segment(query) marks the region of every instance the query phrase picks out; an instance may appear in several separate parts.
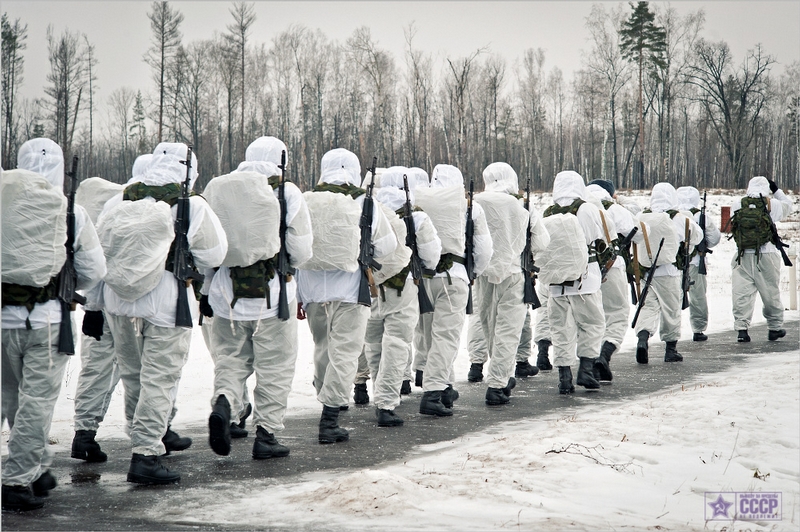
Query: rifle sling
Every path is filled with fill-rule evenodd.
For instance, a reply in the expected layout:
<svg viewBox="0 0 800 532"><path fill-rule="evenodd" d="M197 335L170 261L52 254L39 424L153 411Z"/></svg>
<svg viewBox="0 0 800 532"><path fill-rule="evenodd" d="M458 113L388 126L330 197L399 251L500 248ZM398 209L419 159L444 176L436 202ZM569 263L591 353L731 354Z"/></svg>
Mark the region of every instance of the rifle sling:
<svg viewBox="0 0 800 532"><path fill-rule="evenodd" d="M648 256L648 257L651 261L651 264L653 258L650 244L648 235L645 224L640 222L641 227L643 232L643 236L645 243L646 249Z"/></svg>

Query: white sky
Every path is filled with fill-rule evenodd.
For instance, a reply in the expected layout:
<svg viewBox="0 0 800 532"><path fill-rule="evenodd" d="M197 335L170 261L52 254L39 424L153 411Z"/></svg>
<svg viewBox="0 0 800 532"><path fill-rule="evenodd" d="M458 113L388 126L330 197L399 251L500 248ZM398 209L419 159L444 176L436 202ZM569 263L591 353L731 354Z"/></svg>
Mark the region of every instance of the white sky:
<svg viewBox="0 0 800 532"><path fill-rule="evenodd" d="M585 23L593 2L556 2L534 1L498 2L462 1L428 2L329 1L275 2L258 1L256 5L257 18L252 31L252 42L270 43L272 38L295 23L321 29L329 39L343 42L358 26L367 25L380 46L393 52L398 66L403 66L404 30L412 20L418 28L414 47L433 53L439 58L464 56L487 44L491 52L503 55L511 66L528 47L546 49L546 70L558 65L568 80L581 65L581 52L590 49ZM29 97L42 96L48 68L46 38L48 23L59 35L65 28L85 33L97 49L98 99L103 102L114 89L125 86L146 91L152 88L149 69L141 59L150 44L149 1L25 1L2 1L2 11L28 25L23 94ZM784 66L800 59L800 2L794 1L748 1L674 2L670 4L682 14L705 9L706 21L702 36L710 40L724 40L730 45L737 64L757 42L778 60L773 73L781 73ZM211 37L215 31L224 32L232 19L228 11L233 2L207 1L172 1L185 17L182 28L184 43ZM608 9L617 2L604 2Z"/></svg>

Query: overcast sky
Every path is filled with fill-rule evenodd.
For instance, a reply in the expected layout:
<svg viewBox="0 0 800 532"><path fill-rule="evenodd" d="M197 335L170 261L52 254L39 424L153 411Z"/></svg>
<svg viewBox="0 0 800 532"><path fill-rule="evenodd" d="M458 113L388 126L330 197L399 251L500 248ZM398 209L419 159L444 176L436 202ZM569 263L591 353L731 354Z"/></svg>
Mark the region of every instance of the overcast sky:
<svg viewBox="0 0 800 532"><path fill-rule="evenodd" d="M543 48L546 52L546 71L557 65L568 79L580 68L582 53L590 49L585 21L594 2L561 2L527 1L505 2L471 1L423 2L335 1L269 2L256 2L257 19L252 30L252 42L269 44L272 38L295 23L321 29L328 38L342 42L358 27L367 25L381 47L392 51L400 67L405 44L403 30L413 21L418 29L414 46L440 57L462 57L487 44L491 52L502 54L511 65L527 48ZM45 29L51 23L57 35L67 28L85 33L97 51L98 98L103 102L114 89L124 86L145 91L153 89L149 69L141 59L150 44L149 1L101 1L85 2L24 0L2 2L2 11L28 25L23 94L27 97L42 96L48 67ZM776 74L782 72L784 66L800 59L800 0L788 1L748 1L674 2L670 4L682 14L704 9L707 17L701 36L714 41L723 40L729 43L737 65L748 50L758 43L779 62L773 69ZM233 3L216 1L172 1L185 17L181 28L185 43L211 37L215 31L224 32L232 19L228 11ZM618 2L603 2L609 9Z"/></svg>

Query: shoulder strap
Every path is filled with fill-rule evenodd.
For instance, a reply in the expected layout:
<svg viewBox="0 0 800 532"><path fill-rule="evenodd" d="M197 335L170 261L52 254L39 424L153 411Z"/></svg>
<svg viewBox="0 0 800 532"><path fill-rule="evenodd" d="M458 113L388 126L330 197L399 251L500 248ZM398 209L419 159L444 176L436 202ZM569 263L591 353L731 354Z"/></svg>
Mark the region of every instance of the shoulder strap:
<svg viewBox="0 0 800 532"><path fill-rule="evenodd" d="M607 241L610 244L612 241L608 228L605 216L603 211L599 211L600 217L602 222L603 228Z"/></svg>
<svg viewBox="0 0 800 532"><path fill-rule="evenodd" d="M640 221L640 225L642 230L643 236L645 243L646 249L648 256L651 260L652 262L652 258L653 258L648 234L646 229L646 225Z"/></svg>

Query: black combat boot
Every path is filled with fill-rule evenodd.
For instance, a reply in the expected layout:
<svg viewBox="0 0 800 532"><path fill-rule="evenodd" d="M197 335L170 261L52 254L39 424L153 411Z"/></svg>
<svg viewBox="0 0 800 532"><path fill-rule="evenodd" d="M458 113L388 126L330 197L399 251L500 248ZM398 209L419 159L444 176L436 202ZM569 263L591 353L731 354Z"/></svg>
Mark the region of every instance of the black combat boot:
<svg viewBox="0 0 800 532"><path fill-rule="evenodd" d="M411 381L409 380L403 380L402 383L400 391L400 395L410 395L412 392L411 385Z"/></svg>
<svg viewBox="0 0 800 532"><path fill-rule="evenodd" d="M495 388L489 387L486 392L485 399L486 404L494 406L499 405L507 404L510 400L509 396L505 394L502 388Z"/></svg>
<svg viewBox="0 0 800 532"><path fill-rule="evenodd" d="M737 342L743 343L744 342L750 342L751 340L747 330L746 329L744 330L739 330L738 333Z"/></svg>
<svg viewBox="0 0 800 532"><path fill-rule="evenodd" d="M230 405L227 399L224 395L220 395L212 409L212 412L209 418L209 445L216 454L223 456L229 455L231 447L230 418L231 414Z"/></svg>
<svg viewBox="0 0 800 532"><path fill-rule="evenodd" d="M418 387L423 387L423 370L416 370L415 375L415 386Z"/></svg>
<svg viewBox="0 0 800 532"><path fill-rule="evenodd" d="M240 427L241 422L239 423L231 423L230 426L229 431L231 439L237 439L246 438L248 435L248 431Z"/></svg>
<svg viewBox="0 0 800 532"><path fill-rule="evenodd" d="M484 377L482 372L483 368L483 363L471 363L471 365L468 374L468 382L481 382Z"/></svg>
<svg viewBox="0 0 800 532"><path fill-rule="evenodd" d="M676 362L684 360L682 356L677 350L677 341L667 341L666 344L666 348L664 362Z"/></svg>
<svg viewBox="0 0 800 532"><path fill-rule="evenodd" d="M98 443L95 441L96 431L86 430L77 430L72 443L71 456L73 458L84 460L91 463L107 462L107 455L101 449Z"/></svg>
<svg viewBox="0 0 800 532"><path fill-rule="evenodd" d="M31 485L33 493L36 497L46 497L49 495L49 491L57 487L57 482L55 477L47 470L36 480Z"/></svg>
<svg viewBox="0 0 800 532"><path fill-rule="evenodd" d="M442 391L430 391L428 392L424 392L421 400L419 412L420 414L433 415L440 417L453 416L453 411L449 408L445 407L442 403Z"/></svg>
<svg viewBox="0 0 800 532"><path fill-rule="evenodd" d="M540 370L545 371L551 370L553 369L552 365L549 360L549 353L548 355L549 347L552 345L550 340L545 339L537 342L538 349L537 360L537 366Z"/></svg>
<svg viewBox="0 0 800 532"><path fill-rule="evenodd" d="M251 415L252 411L252 404L248 403L245 408L245 411L238 424L239 429L245 429L246 427L246 419Z"/></svg>
<svg viewBox="0 0 800 532"><path fill-rule="evenodd" d="M708 341L708 336L706 335L702 332L697 332L693 334L693 341L698 342Z"/></svg>
<svg viewBox="0 0 800 532"><path fill-rule="evenodd" d="M559 394L569 394L574 393L575 389L572 383L572 374L570 366L559 366Z"/></svg>
<svg viewBox="0 0 800 532"><path fill-rule="evenodd" d="M290 453L290 449L278 443L273 433L269 432L261 426L257 426L256 435L252 452L252 457L257 460L278 457L287 457Z"/></svg>
<svg viewBox="0 0 800 532"><path fill-rule="evenodd" d="M180 481L180 474L169 471L160 461L160 457L153 455L145 455L134 453L132 456L129 471L127 475L127 481L132 483L143 484L168 484Z"/></svg>
<svg viewBox="0 0 800 532"><path fill-rule="evenodd" d="M771 341L775 341L786 336L786 332L783 328L778 330L769 330L768 333L768 340Z"/></svg>
<svg viewBox="0 0 800 532"><path fill-rule="evenodd" d="M580 363L575 383L588 389L596 389L600 388L600 384L594 377L593 371L595 359L588 357L580 357Z"/></svg>
<svg viewBox="0 0 800 532"><path fill-rule="evenodd" d="M616 346L612 342L605 341L602 346L599 357L594 362L594 375L597 380L604 381L612 381L613 377L610 367L610 359L613 353L616 349Z"/></svg>
<svg viewBox="0 0 800 532"><path fill-rule="evenodd" d="M30 486L7 485L2 484L2 511L27 511L39 509L43 507L45 503L44 499L34 495Z"/></svg>
<svg viewBox="0 0 800 532"><path fill-rule="evenodd" d="M340 410L336 407L323 406L323 410L319 424L319 432L318 441L322 444L335 443L348 441L349 437L348 431L338 426L338 418Z"/></svg>
<svg viewBox="0 0 800 532"><path fill-rule="evenodd" d="M637 363L642 364L648 364L648 340L650 336L649 332L645 330L641 330L638 334L638 339L636 351L636 359Z"/></svg>
<svg viewBox="0 0 800 532"><path fill-rule="evenodd" d="M172 431L170 426L168 426L164 436L162 438L162 442L165 447L165 455L169 455L173 451L182 451L189 448L192 444L192 439L188 437L181 437L176 432Z"/></svg>
<svg viewBox="0 0 800 532"><path fill-rule="evenodd" d="M354 403L357 405L363 405L369 403L369 397L366 383L360 383L354 385Z"/></svg>
<svg viewBox="0 0 800 532"><path fill-rule="evenodd" d="M452 408L454 403L459 397L459 392L454 389L452 385L448 385L446 389L441 392L441 403L447 408Z"/></svg>
<svg viewBox="0 0 800 532"><path fill-rule="evenodd" d="M526 378L530 376L534 376L538 374L539 368L530 364L528 360L522 361L517 361L515 371L515 377L520 378Z"/></svg>
<svg viewBox="0 0 800 532"><path fill-rule="evenodd" d="M501 389L504 394L509 398L511 394L511 390L516 387L516 381L514 377L510 377L505 387Z"/></svg>
<svg viewBox="0 0 800 532"><path fill-rule="evenodd" d="M403 426L404 420L395 414L394 410L384 409L377 408L376 411L377 423L379 427L392 427Z"/></svg>

